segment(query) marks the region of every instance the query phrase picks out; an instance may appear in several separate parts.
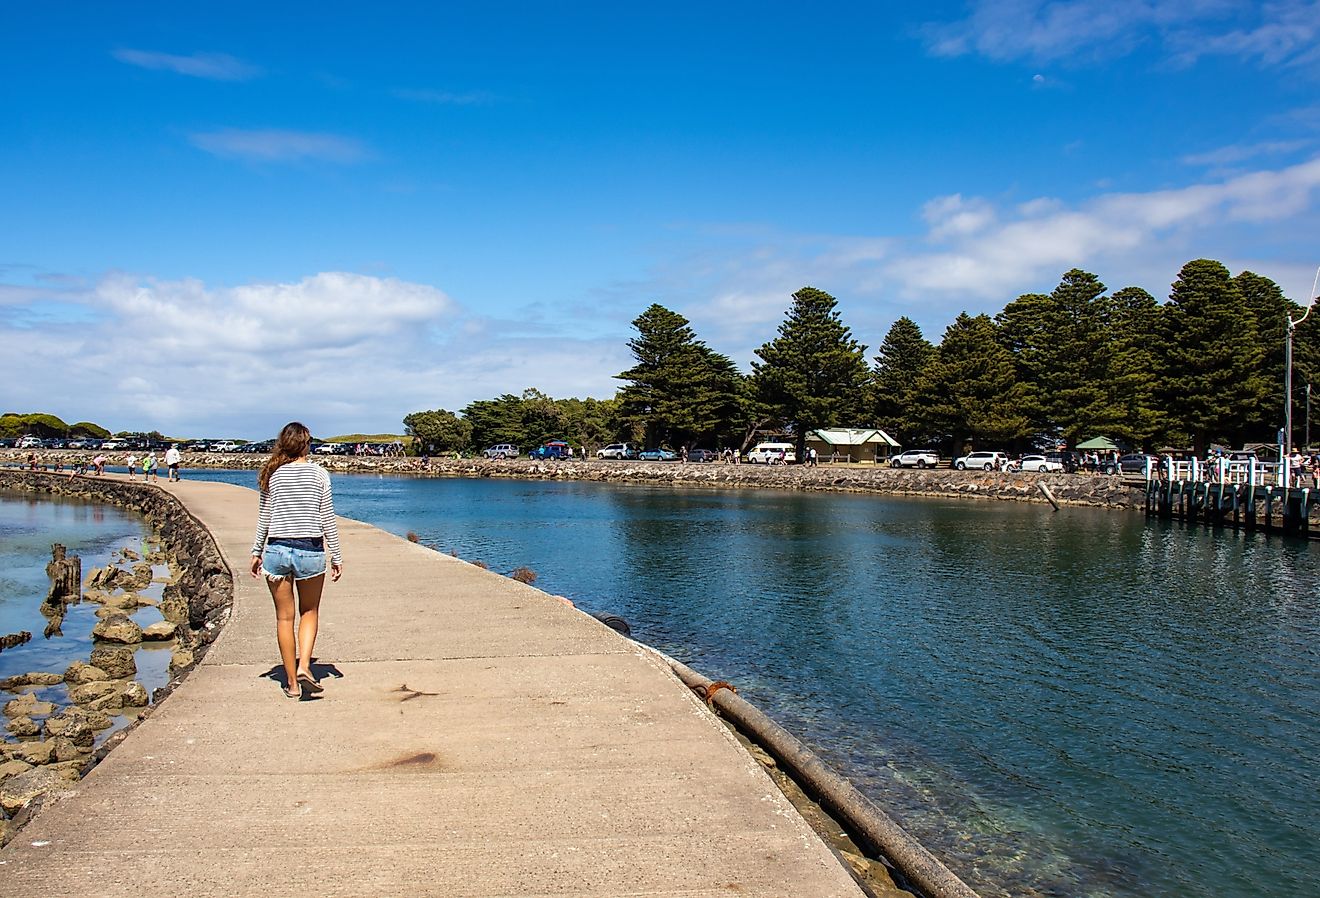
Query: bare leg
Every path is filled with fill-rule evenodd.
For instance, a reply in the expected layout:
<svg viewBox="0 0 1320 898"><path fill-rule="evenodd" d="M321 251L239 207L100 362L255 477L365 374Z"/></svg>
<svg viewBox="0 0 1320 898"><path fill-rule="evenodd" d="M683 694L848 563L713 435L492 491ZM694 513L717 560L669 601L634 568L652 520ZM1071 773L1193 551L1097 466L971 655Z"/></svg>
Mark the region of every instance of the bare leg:
<svg viewBox="0 0 1320 898"><path fill-rule="evenodd" d="M296 615L293 582L289 579L272 580L267 577L267 584L270 590L275 607L277 626L277 641L286 677L287 691L292 693L299 688L296 679L295 619Z"/></svg>
<svg viewBox="0 0 1320 898"><path fill-rule="evenodd" d="M319 607L325 578L324 574L309 578L297 582L298 601L300 616L298 627L298 654L297 673L311 676L310 666L319 624Z"/></svg>

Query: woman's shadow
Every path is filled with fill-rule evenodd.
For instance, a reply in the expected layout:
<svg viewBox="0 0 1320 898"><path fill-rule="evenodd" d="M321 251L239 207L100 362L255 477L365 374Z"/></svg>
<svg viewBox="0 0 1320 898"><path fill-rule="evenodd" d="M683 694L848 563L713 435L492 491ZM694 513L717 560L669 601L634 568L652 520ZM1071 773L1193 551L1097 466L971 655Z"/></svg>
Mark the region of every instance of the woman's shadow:
<svg viewBox="0 0 1320 898"><path fill-rule="evenodd" d="M322 682L328 677L339 679L345 678L343 672L333 663L320 662L314 657L309 665L309 669L315 679ZM289 685L282 665L277 665L258 675L261 678L270 679L280 684L283 688L288 689ZM300 700L307 701L318 700L323 693L312 693L308 690L304 689Z"/></svg>

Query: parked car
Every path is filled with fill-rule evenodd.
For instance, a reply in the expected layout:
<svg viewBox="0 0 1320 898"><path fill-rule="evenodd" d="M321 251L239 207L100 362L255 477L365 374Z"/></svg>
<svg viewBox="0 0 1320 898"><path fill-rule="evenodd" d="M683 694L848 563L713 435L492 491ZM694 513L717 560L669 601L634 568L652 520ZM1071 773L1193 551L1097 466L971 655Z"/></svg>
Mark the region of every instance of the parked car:
<svg viewBox="0 0 1320 898"><path fill-rule="evenodd" d="M1141 453L1133 453L1119 457L1119 468L1122 474L1137 474L1146 475L1149 461L1149 467L1152 472L1158 470L1158 456Z"/></svg>
<svg viewBox="0 0 1320 898"><path fill-rule="evenodd" d="M905 467L915 467L919 468L936 467L939 463L939 456L937 451L932 449L911 449L894 456L890 459L890 466L898 468Z"/></svg>
<svg viewBox="0 0 1320 898"><path fill-rule="evenodd" d="M238 444L229 440L223 440L213 444L209 450L213 452L235 452L238 448Z"/></svg>
<svg viewBox="0 0 1320 898"><path fill-rule="evenodd" d="M777 464L782 459L786 464L797 462L795 446L790 443L768 441L756 444L747 454L748 463Z"/></svg>
<svg viewBox="0 0 1320 898"><path fill-rule="evenodd" d="M602 459L634 459L638 457L638 453L635 447L628 443L611 444L597 451L597 458Z"/></svg>
<svg viewBox="0 0 1320 898"><path fill-rule="evenodd" d="M21 449L37 449L44 448L40 438L32 435L28 435L21 438L18 442L16 448Z"/></svg>
<svg viewBox="0 0 1320 898"><path fill-rule="evenodd" d="M124 442L119 440L112 439L101 442L99 449L102 451L112 451L126 448Z"/></svg>
<svg viewBox="0 0 1320 898"><path fill-rule="evenodd" d="M351 454L354 445L347 443L331 443L323 443L316 447L315 452L319 454L330 455L346 455Z"/></svg>
<svg viewBox="0 0 1320 898"><path fill-rule="evenodd" d="M507 443L503 444L497 444L486 449L483 454L486 458L493 459L509 459L518 457L520 453L519 447Z"/></svg>
<svg viewBox="0 0 1320 898"><path fill-rule="evenodd" d="M642 460L659 461L670 461L678 458L678 454L668 449L660 448L654 448L641 451L637 457Z"/></svg>
<svg viewBox="0 0 1320 898"><path fill-rule="evenodd" d="M1064 472L1064 464L1060 461L1051 459L1044 455L1024 455L1020 461L1020 469L1024 472L1059 473Z"/></svg>
<svg viewBox="0 0 1320 898"><path fill-rule="evenodd" d="M569 459L573 457L571 448L567 442L561 441L550 441L528 453L529 458L541 460L554 459Z"/></svg>
<svg viewBox="0 0 1320 898"><path fill-rule="evenodd" d="M956 459L953 466L958 470L975 469L992 470L1006 466L1007 458L1003 452L993 451L977 451Z"/></svg>
<svg viewBox="0 0 1320 898"><path fill-rule="evenodd" d="M697 463L713 462L719 458L718 454L712 450L706 449L689 449L687 452L687 461Z"/></svg>

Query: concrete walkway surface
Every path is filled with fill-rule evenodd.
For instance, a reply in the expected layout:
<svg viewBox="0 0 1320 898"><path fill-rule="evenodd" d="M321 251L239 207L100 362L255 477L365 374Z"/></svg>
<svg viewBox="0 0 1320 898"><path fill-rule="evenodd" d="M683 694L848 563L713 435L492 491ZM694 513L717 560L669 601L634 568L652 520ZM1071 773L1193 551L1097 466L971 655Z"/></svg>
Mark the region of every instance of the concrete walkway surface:
<svg viewBox="0 0 1320 898"><path fill-rule="evenodd" d="M247 563L256 516L256 493L233 485L188 481L168 487L209 527L236 577L233 615L203 661L171 696L64 799L41 812L0 854L0 896L449 896L773 896L813 898L863 895L847 871L733 737L652 654L538 590L351 520L340 519L346 566L340 583L326 585L316 656L326 691L314 700L295 702L282 697L272 606L265 584L248 576Z"/></svg>

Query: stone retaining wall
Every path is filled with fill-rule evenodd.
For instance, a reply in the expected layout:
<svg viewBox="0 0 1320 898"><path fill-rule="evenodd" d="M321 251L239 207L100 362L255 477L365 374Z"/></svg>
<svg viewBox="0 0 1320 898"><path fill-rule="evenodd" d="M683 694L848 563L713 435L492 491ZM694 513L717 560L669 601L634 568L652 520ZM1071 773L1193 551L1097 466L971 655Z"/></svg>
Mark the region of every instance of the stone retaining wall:
<svg viewBox="0 0 1320 898"><path fill-rule="evenodd" d="M552 461L431 458L425 467L419 458L382 458L366 456L317 456L316 461L332 472L393 474L438 477L502 477L537 480L577 480L616 483L635 483L684 487L753 488L872 493L915 496L968 497L1047 503L1037 484L1045 483L1061 504L1130 509L1144 508L1144 484L1118 477L1060 474L1006 473L936 469L895 469L874 464L822 465L818 467L739 464L618 461ZM255 470L265 462L266 455L230 454L185 454L181 468L204 468ZM38 456L44 464L68 464L72 458L87 453L47 452ZM14 464L26 459L26 452L0 452L0 464Z"/></svg>

